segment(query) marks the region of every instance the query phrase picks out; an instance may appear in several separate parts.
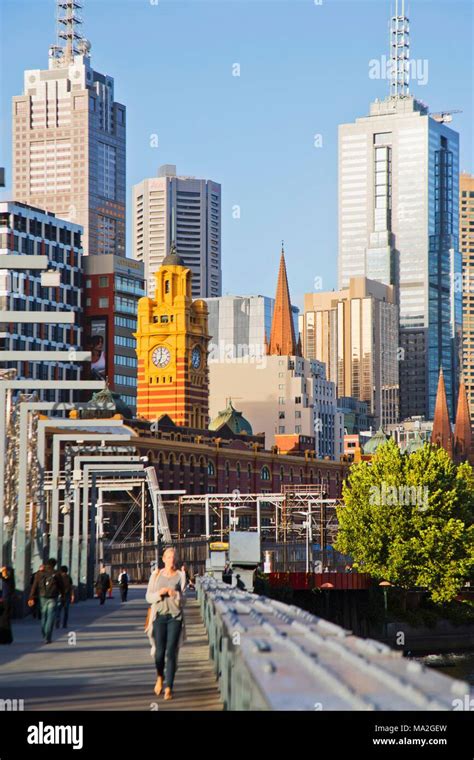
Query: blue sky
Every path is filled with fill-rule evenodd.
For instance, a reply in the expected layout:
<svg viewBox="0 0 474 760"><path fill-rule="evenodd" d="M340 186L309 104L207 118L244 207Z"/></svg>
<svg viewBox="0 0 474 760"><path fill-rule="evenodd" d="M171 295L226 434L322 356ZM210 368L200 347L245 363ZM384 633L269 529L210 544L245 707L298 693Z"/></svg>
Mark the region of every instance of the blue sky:
<svg viewBox="0 0 474 760"><path fill-rule="evenodd" d="M274 294L281 238L284 238L292 300L302 306L303 293L312 290L315 277L322 278L323 290L337 286L337 126L367 113L370 101L388 93L388 81L369 78L369 61L388 54L390 0L260 0L150 0L84 0L84 33L91 41L93 67L115 78L115 98L127 105L127 207L130 214L131 185L147 176L153 176L161 163L176 163L178 173L210 178L223 184L223 292ZM429 105L431 111L462 108L451 125L461 133L461 168L473 172L473 5L471 0L410 0L411 57L428 63L428 82L411 86L414 94ZM1 109L2 161L10 181L11 97L22 92L24 68L47 68L48 45L55 41L55 0L2 0ZM157 133L160 147L151 147L150 138ZM322 135L322 147L314 147L314 135ZM232 208L240 205L240 219L233 219ZM233 64L240 64L240 77L232 76Z"/></svg>

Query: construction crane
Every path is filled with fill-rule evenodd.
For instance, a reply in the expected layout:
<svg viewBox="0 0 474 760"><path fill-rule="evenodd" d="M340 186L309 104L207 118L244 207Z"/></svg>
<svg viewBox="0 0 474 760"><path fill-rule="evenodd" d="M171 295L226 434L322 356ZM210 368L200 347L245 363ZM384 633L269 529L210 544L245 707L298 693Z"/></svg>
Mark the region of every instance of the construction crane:
<svg viewBox="0 0 474 760"><path fill-rule="evenodd" d="M458 113L462 113L463 111L459 109L449 109L441 112L431 113L429 114L434 120L440 123L448 123L452 122L452 115Z"/></svg>

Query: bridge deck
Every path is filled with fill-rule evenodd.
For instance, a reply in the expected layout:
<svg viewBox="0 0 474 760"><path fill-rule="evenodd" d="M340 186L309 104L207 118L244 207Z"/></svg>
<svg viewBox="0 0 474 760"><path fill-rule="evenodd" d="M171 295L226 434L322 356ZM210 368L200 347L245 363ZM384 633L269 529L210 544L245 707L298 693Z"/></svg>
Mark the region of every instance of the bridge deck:
<svg viewBox="0 0 474 760"><path fill-rule="evenodd" d="M68 631L55 630L52 645L42 644L40 624L29 616L24 620L13 622L14 644L0 646L0 699L24 699L24 710L50 709L55 710L153 710L157 705L159 710L223 710L217 685L208 655L208 641L196 600L191 596L186 604L187 640L181 649L175 684L175 700L168 702L155 696L153 691L156 675L147 637L142 631L147 607L144 597L146 587L130 587L128 603L121 605L118 590L114 590L114 597L101 608L97 600L87 600L71 607Z"/></svg>

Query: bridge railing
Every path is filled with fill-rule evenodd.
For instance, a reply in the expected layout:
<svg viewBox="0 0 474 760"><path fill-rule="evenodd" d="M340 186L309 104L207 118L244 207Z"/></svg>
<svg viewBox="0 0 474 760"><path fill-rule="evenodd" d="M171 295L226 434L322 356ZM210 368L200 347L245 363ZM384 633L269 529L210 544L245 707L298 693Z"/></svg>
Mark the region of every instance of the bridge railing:
<svg viewBox="0 0 474 760"><path fill-rule="evenodd" d="M231 710L416 710L424 711L453 710L472 697L469 685L436 672L376 641L357 637L345 629L293 606L243 591L208 576L198 578L197 588L202 617L208 633L210 651L225 708Z"/></svg>

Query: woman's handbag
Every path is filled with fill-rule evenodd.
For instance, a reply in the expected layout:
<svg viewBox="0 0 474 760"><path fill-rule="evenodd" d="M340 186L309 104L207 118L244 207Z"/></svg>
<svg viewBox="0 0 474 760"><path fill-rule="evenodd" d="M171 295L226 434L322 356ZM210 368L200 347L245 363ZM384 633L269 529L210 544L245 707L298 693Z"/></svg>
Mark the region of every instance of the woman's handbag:
<svg viewBox="0 0 474 760"><path fill-rule="evenodd" d="M144 628L144 632L146 633L149 626L150 621L152 612L152 609L150 605L147 611L145 623ZM158 575L157 577L161 574L161 570L158 571Z"/></svg>

